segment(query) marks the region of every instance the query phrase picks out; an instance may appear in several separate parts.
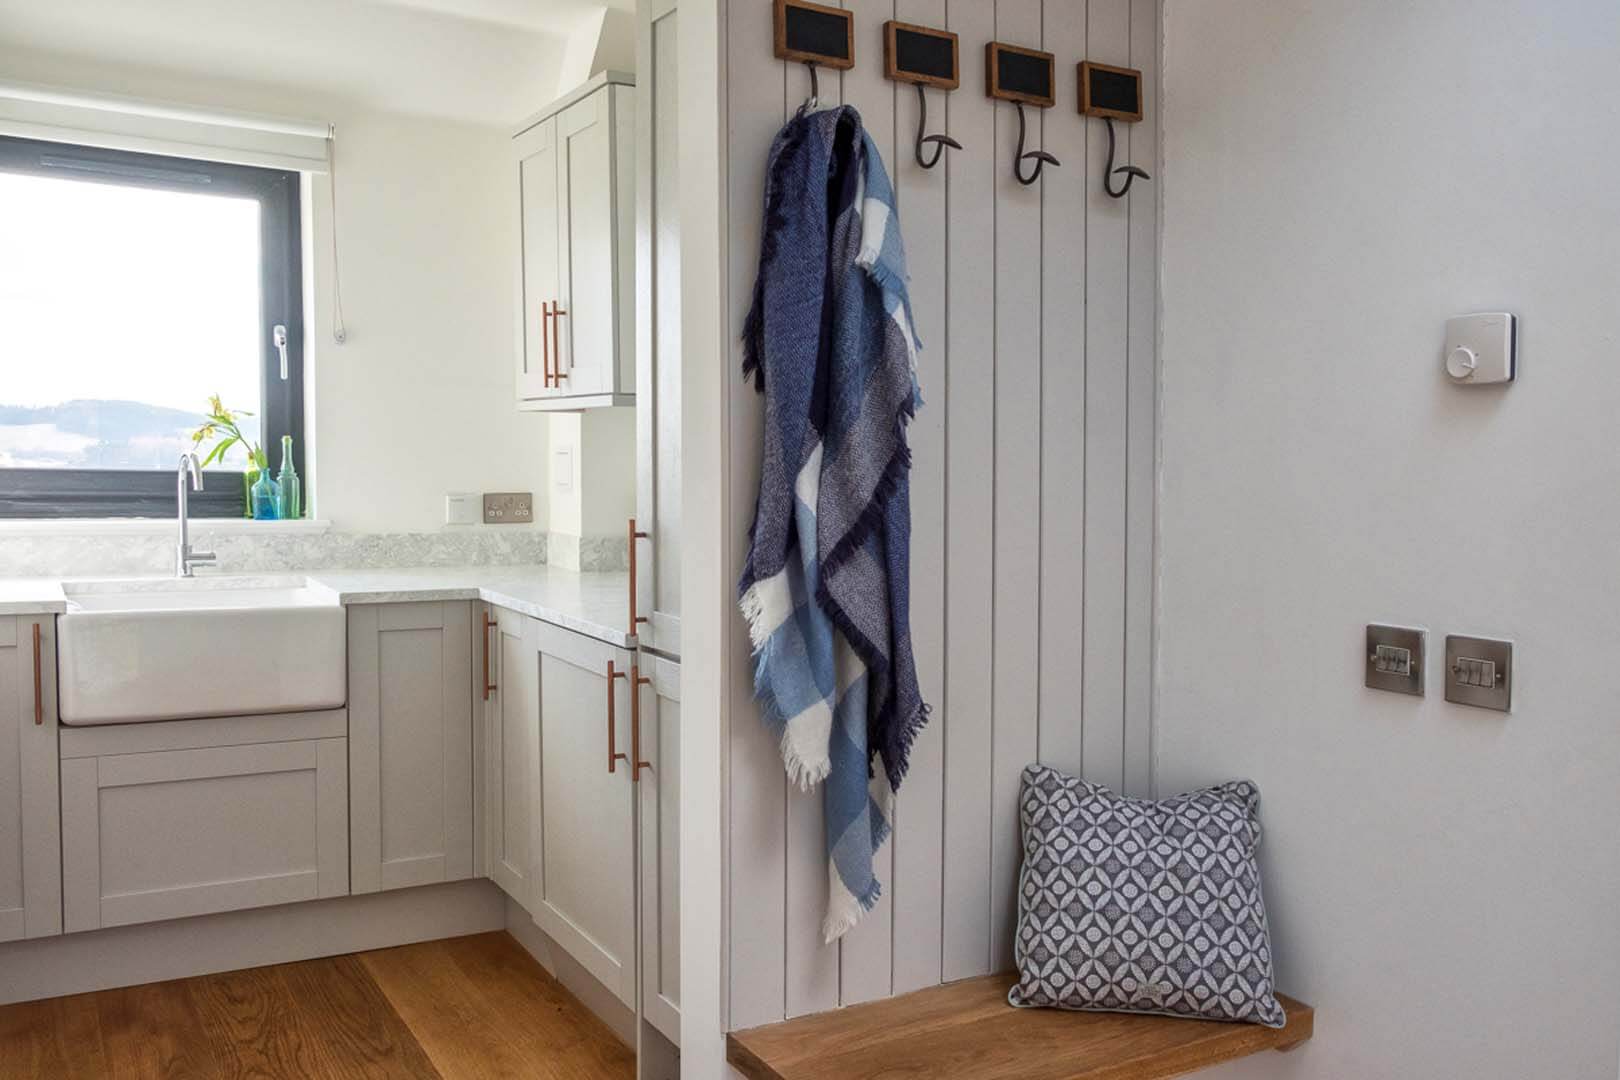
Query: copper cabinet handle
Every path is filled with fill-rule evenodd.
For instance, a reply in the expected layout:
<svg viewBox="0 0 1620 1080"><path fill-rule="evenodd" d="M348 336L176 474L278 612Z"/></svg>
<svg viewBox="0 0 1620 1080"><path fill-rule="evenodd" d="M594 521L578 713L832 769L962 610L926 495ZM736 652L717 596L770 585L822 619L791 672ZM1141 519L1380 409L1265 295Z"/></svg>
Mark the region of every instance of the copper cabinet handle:
<svg viewBox="0 0 1620 1080"><path fill-rule="evenodd" d="M33 625L33 677L34 699L34 721L36 725L43 725L42 662L41 627L36 621Z"/></svg>
<svg viewBox="0 0 1620 1080"><path fill-rule="evenodd" d="M548 300L542 304L542 323L540 331L543 353L543 387L548 388L552 387L552 365L550 341L548 332L551 316L551 304Z"/></svg>
<svg viewBox="0 0 1620 1080"><path fill-rule="evenodd" d="M629 609L629 633L634 636L640 623L649 623L651 619L638 615L638 562L636 540L649 538L648 533L637 530L636 519L632 517L628 521L627 541L628 549Z"/></svg>
<svg viewBox="0 0 1620 1080"><path fill-rule="evenodd" d="M652 678L640 676L639 664L633 663L630 683L632 690L632 740L633 778L639 780L641 770L645 768L649 771L654 771L652 763L643 760L641 756L641 723L640 688L652 682Z"/></svg>
<svg viewBox="0 0 1620 1080"><path fill-rule="evenodd" d="M563 370L561 361L560 332L561 318L567 314L560 306L560 302L552 301L552 350L554 357L553 386L560 386L562 380L569 377Z"/></svg>
<svg viewBox="0 0 1620 1080"><path fill-rule="evenodd" d="M630 758L616 750L616 729L615 680L626 677L624 672L615 670L615 663L610 659L607 666L608 708L607 712L608 732L608 771L611 775L616 772L616 761L623 760L629 766Z"/></svg>
<svg viewBox="0 0 1620 1080"><path fill-rule="evenodd" d="M490 681L490 642L489 631L498 626L498 621L490 619L487 610L482 615L484 625L483 630L483 700L488 701L492 692L498 690L497 686Z"/></svg>

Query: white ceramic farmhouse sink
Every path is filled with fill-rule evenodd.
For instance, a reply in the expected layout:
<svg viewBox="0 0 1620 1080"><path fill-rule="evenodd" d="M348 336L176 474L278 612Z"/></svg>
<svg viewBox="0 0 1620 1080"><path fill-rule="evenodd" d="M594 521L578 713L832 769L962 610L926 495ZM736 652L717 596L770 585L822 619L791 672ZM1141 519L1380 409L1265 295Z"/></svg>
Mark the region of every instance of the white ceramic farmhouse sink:
<svg viewBox="0 0 1620 1080"><path fill-rule="evenodd" d="M64 586L69 606L58 622L59 695L61 723L76 726L298 711L342 706L346 698L346 619L334 595L299 578L213 579L70 583Z"/></svg>

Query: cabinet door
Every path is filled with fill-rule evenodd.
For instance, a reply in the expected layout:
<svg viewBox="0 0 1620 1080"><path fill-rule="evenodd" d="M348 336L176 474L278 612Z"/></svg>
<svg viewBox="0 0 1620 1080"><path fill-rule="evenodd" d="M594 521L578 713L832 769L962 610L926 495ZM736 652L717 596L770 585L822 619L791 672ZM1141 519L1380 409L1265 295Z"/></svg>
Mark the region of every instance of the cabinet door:
<svg viewBox="0 0 1620 1080"><path fill-rule="evenodd" d="M0 617L0 942L62 933L59 790L54 615Z"/></svg>
<svg viewBox="0 0 1620 1080"><path fill-rule="evenodd" d="M468 878L473 874L472 704L468 691L471 665L470 604L462 601L353 606L349 610L351 885L355 894Z"/></svg>
<svg viewBox="0 0 1620 1080"><path fill-rule="evenodd" d="M613 752L629 756L631 719L628 680L632 655L595 640L546 624L539 625L541 749L541 838L535 922L629 1007L635 1003L635 883L634 782L627 760L612 760Z"/></svg>
<svg viewBox="0 0 1620 1080"><path fill-rule="evenodd" d="M78 757L62 760L63 854L65 928L71 932L344 895L348 893L348 827L346 739L330 738Z"/></svg>
<svg viewBox="0 0 1620 1080"><path fill-rule="evenodd" d="M642 644L679 657L681 452L680 269L676 15L672 2L650 13L643 26L640 50L642 72L638 80L637 195L637 511L638 529L649 534L638 554L638 609L652 619L639 633Z"/></svg>
<svg viewBox="0 0 1620 1080"><path fill-rule="evenodd" d="M620 223L632 211L632 186L623 182L631 177L628 155L620 163L619 145L632 122L631 96L621 86L609 85L566 108L556 116L560 190L563 208L560 246L564 314L561 326L561 370L565 396L633 394L633 267L630 231Z"/></svg>
<svg viewBox="0 0 1620 1080"><path fill-rule="evenodd" d="M521 228L520 281L520 343L517 381L519 399L539 399L563 392L546 386L546 374L554 332L544 314L547 305L561 301L561 205L556 122L553 117L520 134L515 141L518 158Z"/></svg>
<svg viewBox="0 0 1620 1080"><path fill-rule="evenodd" d="M641 768L638 780L639 798L640 920L642 951L641 999L643 1017L676 1046L680 1039L679 993L680 989L679 824L680 666L675 663L643 654L640 674L652 680L640 688L639 739L642 760L649 766Z"/></svg>
<svg viewBox="0 0 1620 1080"><path fill-rule="evenodd" d="M538 788L540 717L537 644L537 621L505 609L493 608L486 636L491 686L486 705L485 748L485 820L486 863L489 877L532 915L534 895L532 883L538 848L537 792Z"/></svg>

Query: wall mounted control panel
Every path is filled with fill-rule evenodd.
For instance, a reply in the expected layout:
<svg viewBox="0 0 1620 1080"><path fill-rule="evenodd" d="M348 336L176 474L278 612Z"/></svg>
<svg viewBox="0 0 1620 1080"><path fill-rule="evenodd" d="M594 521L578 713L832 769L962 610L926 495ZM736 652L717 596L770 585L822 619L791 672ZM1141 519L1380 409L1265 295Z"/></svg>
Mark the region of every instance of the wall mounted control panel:
<svg viewBox="0 0 1620 1080"><path fill-rule="evenodd" d="M1507 712L1511 705L1513 644L1508 641L1448 635L1446 641L1445 699L1450 702Z"/></svg>
<svg viewBox="0 0 1620 1080"><path fill-rule="evenodd" d="M1514 315L1504 312L1490 312L1461 316L1447 320L1444 353L1445 372L1452 382L1461 385L1485 385L1511 383L1517 376L1517 321Z"/></svg>
<svg viewBox="0 0 1620 1080"><path fill-rule="evenodd" d="M1419 629L1373 624L1366 627L1366 662L1364 683L1369 688L1396 692L1420 697L1424 695L1423 678L1425 666L1426 631Z"/></svg>

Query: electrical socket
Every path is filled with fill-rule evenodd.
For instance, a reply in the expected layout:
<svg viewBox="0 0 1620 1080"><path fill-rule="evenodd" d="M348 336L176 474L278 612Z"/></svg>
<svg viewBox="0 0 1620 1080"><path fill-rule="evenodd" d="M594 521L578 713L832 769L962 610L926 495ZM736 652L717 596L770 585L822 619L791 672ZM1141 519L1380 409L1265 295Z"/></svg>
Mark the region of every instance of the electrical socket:
<svg viewBox="0 0 1620 1080"><path fill-rule="evenodd" d="M533 501L531 492L518 493L485 493L483 497L483 519L485 524L530 524L533 520Z"/></svg>

